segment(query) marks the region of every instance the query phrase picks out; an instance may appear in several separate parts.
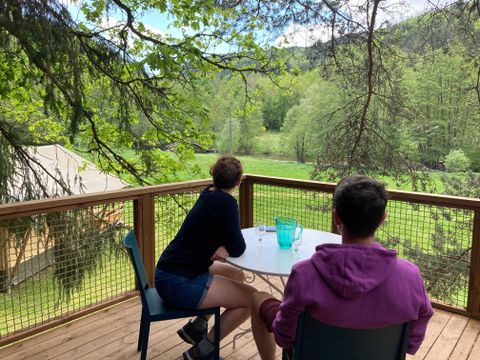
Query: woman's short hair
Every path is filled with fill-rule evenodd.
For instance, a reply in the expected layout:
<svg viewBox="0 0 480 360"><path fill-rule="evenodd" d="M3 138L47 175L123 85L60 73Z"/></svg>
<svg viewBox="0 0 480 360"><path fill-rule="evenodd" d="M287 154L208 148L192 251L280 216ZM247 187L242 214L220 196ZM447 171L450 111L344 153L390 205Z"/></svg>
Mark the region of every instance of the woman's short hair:
<svg viewBox="0 0 480 360"><path fill-rule="evenodd" d="M221 156L216 162L210 169L210 173L212 176L215 187L219 189L232 189L237 185L241 178L243 174L243 170L241 162L237 158L229 156Z"/></svg>
<svg viewBox="0 0 480 360"><path fill-rule="evenodd" d="M385 189L384 184L367 176L362 175L346 176L337 184L334 195L334 207L341 221L351 234L355 236L365 237L373 235L375 231L382 222L388 199L388 194Z"/></svg>

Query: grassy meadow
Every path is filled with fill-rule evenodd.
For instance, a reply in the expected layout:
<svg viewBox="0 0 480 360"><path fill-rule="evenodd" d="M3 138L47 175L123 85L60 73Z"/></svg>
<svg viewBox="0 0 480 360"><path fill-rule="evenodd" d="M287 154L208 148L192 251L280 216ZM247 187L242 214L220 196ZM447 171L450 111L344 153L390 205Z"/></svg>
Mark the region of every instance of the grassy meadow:
<svg viewBox="0 0 480 360"><path fill-rule="evenodd" d="M248 156L237 156L241 161L243 165L245 173L249 174L310 180L315 166L311 163L307 163L303 164L292 161L281 160ZM219 155L217 154L196 154L194 160L189 164L189 168L179 172L179 179L183 181L188 180L209 178L209 168L215 162ZM428 192L441 194L445 189L440 178L443 173L438 171L426 173L429 180L427 186ZM407 182L400 184L390 177L380 176L375 177L384 182L388 189L392 189L412 191L411 184ZM191 171L195 167L200 171L197 172Z"/></svg>

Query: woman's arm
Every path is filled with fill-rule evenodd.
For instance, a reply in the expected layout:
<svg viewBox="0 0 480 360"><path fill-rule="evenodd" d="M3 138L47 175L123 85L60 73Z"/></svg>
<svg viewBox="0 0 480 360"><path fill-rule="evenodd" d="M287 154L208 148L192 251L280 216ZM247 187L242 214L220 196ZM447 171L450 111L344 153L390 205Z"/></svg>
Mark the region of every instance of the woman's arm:
<svg viewBox="0 0 480 360"><path fill-rule="evenodd" d="M239 214L237 202L234 198L231 198L227 205L222 210L222 215L224 225L225 233L225 247L231 257L238 257L243 254L246 248L245 241L241 232Z"/></svg>

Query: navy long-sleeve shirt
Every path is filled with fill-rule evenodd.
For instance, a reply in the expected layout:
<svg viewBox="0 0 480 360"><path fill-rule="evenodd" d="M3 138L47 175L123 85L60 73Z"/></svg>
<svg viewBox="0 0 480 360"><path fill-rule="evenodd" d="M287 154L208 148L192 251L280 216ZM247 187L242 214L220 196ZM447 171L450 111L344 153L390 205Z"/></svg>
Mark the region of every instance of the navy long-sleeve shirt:
<svg viewBox="0 0 480 360"><path fill-rule="evenodd" d="M186 217L180 229L171 243L166 247L157 264L157 268L164 271L191 278L206 272L213 262L211 258L218 247L225 246L230 256L235 257L242 255L245 250L246 246L240 227L237 201L233 196L223 191L208 186L201 193L197 201Z"/></svg>

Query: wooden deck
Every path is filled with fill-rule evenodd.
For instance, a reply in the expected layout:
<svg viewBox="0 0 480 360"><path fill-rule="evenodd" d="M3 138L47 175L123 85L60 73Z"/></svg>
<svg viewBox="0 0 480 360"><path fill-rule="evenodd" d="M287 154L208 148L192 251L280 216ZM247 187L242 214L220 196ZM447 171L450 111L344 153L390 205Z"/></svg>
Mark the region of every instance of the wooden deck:
<svg viewBox="0 0 480 360"><path fill-rule="evenodd" d="M68 360L85 359L139 359L139 354L136 350L141 309L140 299L138 297L74 321L49 331L0 349L0 360L25 359L64 359ZM407 356L408 360L447 360L480 360L480 321L472 320L466 317L440 310L436 310L430 322L424 343L415 356ZM180 359L183 352L189 348L176 334L176 330L186 323L186 319L151 323L151 328L147 358L169 360ZM227 360L260 360L252 334L249 332L236 340L235 349L233 345L233 333L221 342L221 356ZM264 282L257 277L252 285L259 290L275 292ZM278 278L270 278L278 287L282 286ZM281 359L281 351L277 348L277 359ZM242 328L249 328L250 322L246 322Z"/></svg>
<svg viewBox="0 0 480 360"><path fill-rule="evenodd" d="M139 355L136 351L140 310L140 303L138 298L88 316L34 337L0 349L0 358L4 360L23 359L105 359L138 359ZM437 309L430 323L425 341L416 356L408 356L408 360L415 359L441 360L445 359L458 360L480 360L480 321L470 320L465 317ZM176 330L184 324L185 320L152 323L148 359L179 359L181 355L188 347L176 334ZM259 359L251 333L238 339L234 350L231 335L223 341L221 354L225 359L236 360ZM276 356L280 359L280 350Z"/></svg>

